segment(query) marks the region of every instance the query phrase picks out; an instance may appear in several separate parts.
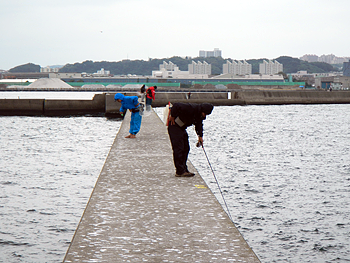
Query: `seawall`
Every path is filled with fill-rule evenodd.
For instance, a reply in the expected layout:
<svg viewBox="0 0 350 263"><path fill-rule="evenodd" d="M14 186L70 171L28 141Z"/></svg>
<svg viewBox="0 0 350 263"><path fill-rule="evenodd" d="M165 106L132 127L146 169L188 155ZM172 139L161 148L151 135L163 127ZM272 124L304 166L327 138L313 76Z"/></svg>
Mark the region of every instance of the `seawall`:
<svg viewBox="0 0 350 263"><path fill-rule="evenodd" d="M325 91L303 90L251 90L213 91L209 91L173 92L156 92L156 98L151 105L154 107L160 107L166 105L169 101L172 103L180 102L199 103L211 103L216 106L247 105L270 105L293 104L337 104L350 103L350 91L335 91L329 92ZM96 94L92 100L51 100L39 99L0 99L0 115L49 116L90 115L93 116L114 116L119 115L120 104L114 101L114 93ZM126 95L138 95L136 92L128 91L119 91Z"/></svg>
<svg viewBox="0 0 350 263"><path fill-rule="evenodd" d="M105 102L106 94L96 94L92 100L73 100L31 99L0 99L0 115L7 116L58 116L81 115L103 116L105 112Z"/></svg>

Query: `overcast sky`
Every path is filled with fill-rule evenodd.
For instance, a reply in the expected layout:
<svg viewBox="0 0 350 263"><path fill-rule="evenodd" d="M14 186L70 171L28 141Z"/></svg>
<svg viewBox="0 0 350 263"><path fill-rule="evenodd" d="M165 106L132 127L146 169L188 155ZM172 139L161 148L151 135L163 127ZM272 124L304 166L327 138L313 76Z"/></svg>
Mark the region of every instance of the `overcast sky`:
<svg viewBox="0 0 350 263"><path fill-rule="evenodd" d="M7 69L27 63L33 63L44 67L50 65L62 65L90 60L97 61L119 61L125 59L132 59L165 58L175 56L186 56L197 57L200 50L213 50L218 47L222 52L223 58L230 58L239 60L264 58L273 59L283 55L295 57L300 57L305 54L334 54L338 56L350 56L350 36L349 32L350 18L350 0L243 0L218 0L214 1L192 0L161 1L153 0L32 0L0 0L0 69Z"/></svg>

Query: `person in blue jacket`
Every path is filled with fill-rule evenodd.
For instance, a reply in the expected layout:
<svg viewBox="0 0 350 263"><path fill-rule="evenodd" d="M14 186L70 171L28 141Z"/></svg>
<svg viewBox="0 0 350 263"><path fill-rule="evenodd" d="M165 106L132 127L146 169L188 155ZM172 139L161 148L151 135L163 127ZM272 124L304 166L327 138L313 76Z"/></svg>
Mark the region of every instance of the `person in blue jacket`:
<svg viewBox="0 0 350 263"><path fill-rule="evenodd" d="M117 101L121 103L121 107L119 111L120 111L123 116L124 110L125 112L128 108L131 112L131 119L130 124L129 135L124 138L136 138L136 135L139 131L141 127L142 116L140 114L141 105L138 101L138 97L136 96L126 96L120 93L116 93L114 97L115 101Z"/></svg>

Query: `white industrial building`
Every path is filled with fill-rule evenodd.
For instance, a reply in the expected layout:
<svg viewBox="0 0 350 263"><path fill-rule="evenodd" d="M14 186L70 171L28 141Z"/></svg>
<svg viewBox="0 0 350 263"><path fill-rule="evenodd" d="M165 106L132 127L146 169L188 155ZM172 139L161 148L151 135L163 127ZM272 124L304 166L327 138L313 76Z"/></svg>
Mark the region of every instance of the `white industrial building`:
<svg viewBox="0 0 350 263"><path fill-rule="evenodd" d="M97 71L98 72L91 74L95 77L106 77L110 75L110 71L108 70L103 69L105 68L101 68L101 69Z"/></svg>
<svg viewBox="0 0 350 263"><path fill-rule="evenodd" d="M244 60L245 61L231 61L233 62L227 61L226 64L223 64L223 74L243 75L251 74L252 72L252 65L248 63Z"/></svg>
<svg viewBox="0 0 350 263"><path fill-rule="evenodd" d="M269 61L263 60L263 63L259 64L259 72L260 74L271 75L278 74L279 72L283 72L283 64L279 63L278 61L274 61L274 62L270 60Z"/></svg>
<svg viewBox="0 0 350 263"><path fill-rule="evenodd" d="M211 65L204 61L202 62L198 61L198 62L193 61L191 62L193 63L188 65L188 70L190 74L202 74L211 75Z"/></svg>
<svg viewBox="0 0 350 263"><path fill-rule="evenodd" d="M208 74L194 73L189 72L191 71L181 71L177 65L171 62L162 62L164 63L159 65L159 70L157 71L152 71L152 77L155 78L174 78L181 79L179 78L186 79L190 79L188 78L195 79L206 79L208 78ZM189 68L192 64L194 63L190 64L189 63ZM210 70L211 72L211 67Z"/></svg>
<svg viewBox="0 0 350 263"><path fill-rule="evenodd" d="M52 67L46 66L48 67L42 67L40 68L40 72L44 73L57 72L59 71L59 68L57 67Z"/></svg>

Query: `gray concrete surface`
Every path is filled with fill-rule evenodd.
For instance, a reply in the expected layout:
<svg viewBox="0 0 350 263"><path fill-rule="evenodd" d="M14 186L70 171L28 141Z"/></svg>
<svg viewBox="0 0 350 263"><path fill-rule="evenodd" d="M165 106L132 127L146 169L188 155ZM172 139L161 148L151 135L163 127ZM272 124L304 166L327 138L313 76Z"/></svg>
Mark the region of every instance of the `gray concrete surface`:
<svg viewBox="0 0 350 263"><path fill-rule="evenodd" d="M14 116L18 115L22 115L33 116L42 115L44 111L44 106L45 100L43 99L0 99L0 116L3 115L14 115Z"/></svg>
<svg viewBox="0 0 350 263"><path fill-rule="evenodd" d="M197 174L194 178L176 178L172 157L172 152L166 127L153 111L149 117L143 117L141 130L136 139L124 139L128 135L129 125L129 113L126 117L114 141L87 206L63 262L260 262L257 257L238 231L214 196L193 166L189 164L189 169Z"/></svg>

